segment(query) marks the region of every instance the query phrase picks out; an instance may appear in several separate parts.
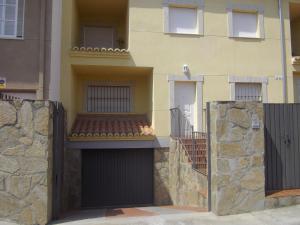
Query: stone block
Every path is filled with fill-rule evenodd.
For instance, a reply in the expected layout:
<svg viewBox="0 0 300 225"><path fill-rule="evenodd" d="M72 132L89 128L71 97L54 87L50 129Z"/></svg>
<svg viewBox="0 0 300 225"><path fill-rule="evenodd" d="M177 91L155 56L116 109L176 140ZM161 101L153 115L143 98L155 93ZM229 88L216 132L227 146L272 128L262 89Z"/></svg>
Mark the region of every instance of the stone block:
<svg viewBox="0 0 300 225"><path fill-rule="evenodd" d="M19 158L20 169L20 173L25 174L34 174L39 173L46 172L48 168L48 161L44 159L34 158L25 157L20 159Z"/></svg>
<svg viewBox="0 0 300 225"><path fill-rule="evenodd" d="M32 138L33 134L33 113L31 103L25 101L22 106L20 110L19 123L23 133L26 136Z"/></svg>
<svg viewBox="0 0 300 225"><path fill-rule="evenodd" d="M31 185L31 177L27 176L12 176L8 178L7 179L7 191L11 194L15 196L20 199L21 199L27 196L30 191Z"/></svg>
<svg viewBox="0 0 300 225"><path fill-rule="evenodd" d="M229 157L236 158L247 155L243 148L241 144L237 143L220 143L219 145L218 156L221 157Z"/></svg>
<svg viewBox="0 0 300 225"><path fill-rule="evenodd" d="M17 146L9 148L8 148L5 150L4 150L2 154L5 156L24 156L25 149L23 145L17 145Z"/></svg>
<svg viewBox="0 0 300 225"><path fill-rule="evenodd" d="M277 198L271 198L267 197L266 199L265 197L265 209L274 209L279 207L278 200Z"/></svg>
<svg viewBox="0 0 300 225"><path fill-rule="evenodd" d="M232 122L234 124L243 128L248 129L250 126L250 118L247 112L245 111L240 110L240 109L233 108L228 111L228 121Z"/></svg>
<svg viewBox="0 0 300 225"><path fill-rule="evenodd" d="M289 196L285 197L279 197L278 200L279 207L285 207L289 206L294 205L295 200L294 197L294 196Z"/></svg>
<svg viewBox="0 0 300 225"><path fill-rule="evenodd" d="M12 174L16 172L20 169L18 162L14 159L9 157L7 157L0 155L0 172L6 172Z"/></svg>
<svg viewBox="0 0 300 225"><path fill-rule="evenodd" d="M16 210L21 208L24 207L24 203L18 199L17 199L6 193L1 192L0 195L0 218L6 218L13 214Z"/></svg>
<svg viewBox="0 0 300 225"><path fill-rule="evenodd" d="M34 118L34 130L40 134L46 136L48 135L49 131L49 109L45 107L43 107L36 111Z"/></svg>
<svg viewBox="0 0 300 225"><path fill-rule="evenodd" d="M243 176L240 182L242 188L248 190L253 191L261 189L264 189L265 181L264 170L262 169L252 169L251 171L250 169L244 177Z"/></svg>
<svg viewBox="0 0 300 225"><path fill-rule="evenodd" d="M0 176L0 191L5 191L6 187L5 186L5 177L4 176Z"/></svg>
<svg viewBox="0 0 300 225"><path fill-rule="evenodd" d="M17 112L14 106L12 105L8 102L1 101L0 104L0 128L7 125L14 125L16 123L17 117Z"/></svg>
<svg viewBox="0 0 300 225"><path fill-rule="evenodd" d="M27 225L31 225L34 224L33 213L32 209L30 208L32 207L28 207L23 210L22 211L19 216L18 221L22 221L23 223L23 224Z"/></svg>

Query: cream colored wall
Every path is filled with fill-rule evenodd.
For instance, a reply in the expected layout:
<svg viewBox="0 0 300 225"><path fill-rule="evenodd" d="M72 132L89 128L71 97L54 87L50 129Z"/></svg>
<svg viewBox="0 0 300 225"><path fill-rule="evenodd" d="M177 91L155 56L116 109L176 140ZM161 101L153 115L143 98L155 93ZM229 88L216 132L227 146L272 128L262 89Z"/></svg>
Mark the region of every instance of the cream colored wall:
<svg viewBox="0 0 300 225"><path fill-rule="evenodd" d="M118 75L118 76L102 73L98 75L91 75L88 73L84 75L75 75L77 81L79 85L77 91L78 89L76 96L80 96L76 104L77 112L86 112L86 104L84 96L86 96L86 85L91 81L96 84L99 83L104 83L108 81L119 83L128 84L132 86L134 104L133 107L133 112L141 114L148 114L151 110L151 104L149 103L149 99L151 95L151 90L148 84L148 79L151 79L147 76L126 76Z"/></svg>
<svg viewBox="0 0 300 225"><path fill-rule="evenodd" d="M163 0L129 0L129 47L131 58L126 60L116 59L82 58L66 57L69 63L83 65L104 65L146 67L153 67L153 93L152 97L153 103L152 120L157 136L169 136L170 119L169 106L169 92L168 75L182 75L182 64L188 64L192 75L204 75L203 99L204 109L207 101L222 100L230 100L230 89L228 81L228 75L243 76L264 76L269 78L268 92L269 102L283 102L282 81L274 78L281 75L280 23L278 17L277 0L234 0L230 1L220 0L205 0L204 21L204 36L190 35L171 35L163 33L164 15L162 7ZM265 34L265 39L234 39L228 37L227 18L226 8L229 2L257 5L262 5L265 10L264 16ZM294 98L293 81L293 68L291 64L290 30L286 29L287 54L288 94L289 102L293 102ZM288 1L284 0L285 27L290 27ZM67 12L64 17L70 17Z"/></svg>

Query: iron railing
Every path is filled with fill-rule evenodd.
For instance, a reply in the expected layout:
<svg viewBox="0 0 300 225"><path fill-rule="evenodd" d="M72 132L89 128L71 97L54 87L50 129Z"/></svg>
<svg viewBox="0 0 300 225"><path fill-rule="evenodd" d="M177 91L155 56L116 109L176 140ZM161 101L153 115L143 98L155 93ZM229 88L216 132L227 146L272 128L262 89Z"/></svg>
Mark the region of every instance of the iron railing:
<svg viewBox="0 0 300 225"><path fill-rule="evenodd" d="M192 168L206 175L207 173L207 134L202 131L195 131L193 125L191 125L189 121L179 108L170 108L171 116L171 137L179 141L188 155L192 163Z"/></svg>
<svg viewBox="0 0 300 225"><path fill-rule="evenodd" d="M20 100L21 98L14 96L4 93L0 93L0 99L3 100Z"/></svg>

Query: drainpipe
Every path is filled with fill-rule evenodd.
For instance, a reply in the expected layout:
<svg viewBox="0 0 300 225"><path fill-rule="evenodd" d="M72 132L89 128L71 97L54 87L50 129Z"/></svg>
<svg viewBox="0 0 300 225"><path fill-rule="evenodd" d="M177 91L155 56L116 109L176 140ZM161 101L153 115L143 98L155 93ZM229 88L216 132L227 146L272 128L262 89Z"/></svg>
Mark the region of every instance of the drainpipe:
<svg viewBox="0 0 300 225"><path fill-rule="evenodd" d="M45 0L40 0L40 33L39 40L40 38L39 45L39 70L38 83L37 100L43 100L44 98L44 91L45 67L45 31L46 11L46 4Z"/></svg>
<svg viewBox="0 0 300 225"><path fill-rule="evenodd" d="M282 76L282 83L283 97L283 101L284 103L288 103L287 94L287 66L286 49L285 36L284 21L282 5L282 0L278 0L278 6L280 22L280 27L281 45L281 50Z"/></svg>

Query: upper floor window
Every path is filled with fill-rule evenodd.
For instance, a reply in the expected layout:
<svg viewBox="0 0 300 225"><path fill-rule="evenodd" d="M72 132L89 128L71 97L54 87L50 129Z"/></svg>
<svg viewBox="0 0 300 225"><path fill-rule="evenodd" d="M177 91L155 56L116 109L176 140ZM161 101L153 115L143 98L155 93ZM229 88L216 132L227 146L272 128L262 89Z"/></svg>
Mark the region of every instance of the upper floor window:
<svg viewBox="0 0 300 225"><path fill-rule="evenodd" d="M84 46L87 47L98 47L111 48L115 48L115 41L116 43L115 36L115 31L113 27L98 27L86 26L82 29L84 29L84 34L83 32L84 38Z"/></svg>
<svg viewBox="0 0 300 225"><path fill-rule="evenodd" d="M203 35L203 0L192 1L194 0L165 0L164 4L165 22L165 33L182 34L194 34Z"/></svg>
<svg viewBox="0 0 300 225"><path fill-rule="evenodd" d="M258 22L257 13L249 13L237 12L233 12L233 33L234 37L248 37L257 38L258 36Z"/></svg>
<svg viewBox="0 0 300 225"><path fill-rule="evenodd" d="M22 38L23 36L23 32L24 10L24 1L26 0L0 0L0 37L15 38Z"/></svg>
<svg viewBox="0 0 300 225"><path fill-rule="evenodd" d="M130 113L132 110L132 91L130 85L126 86L116 85L89 85L87 88L87 112L100 113Z"/></svg>
<svg viewBox="0 0 300 225"><path fill-rule="evenodd" d="M264 38L264 25L263 8L250 5L238 4L233 4L228 7L228 15L229 33L229 37L246 38Z"/></svg>

